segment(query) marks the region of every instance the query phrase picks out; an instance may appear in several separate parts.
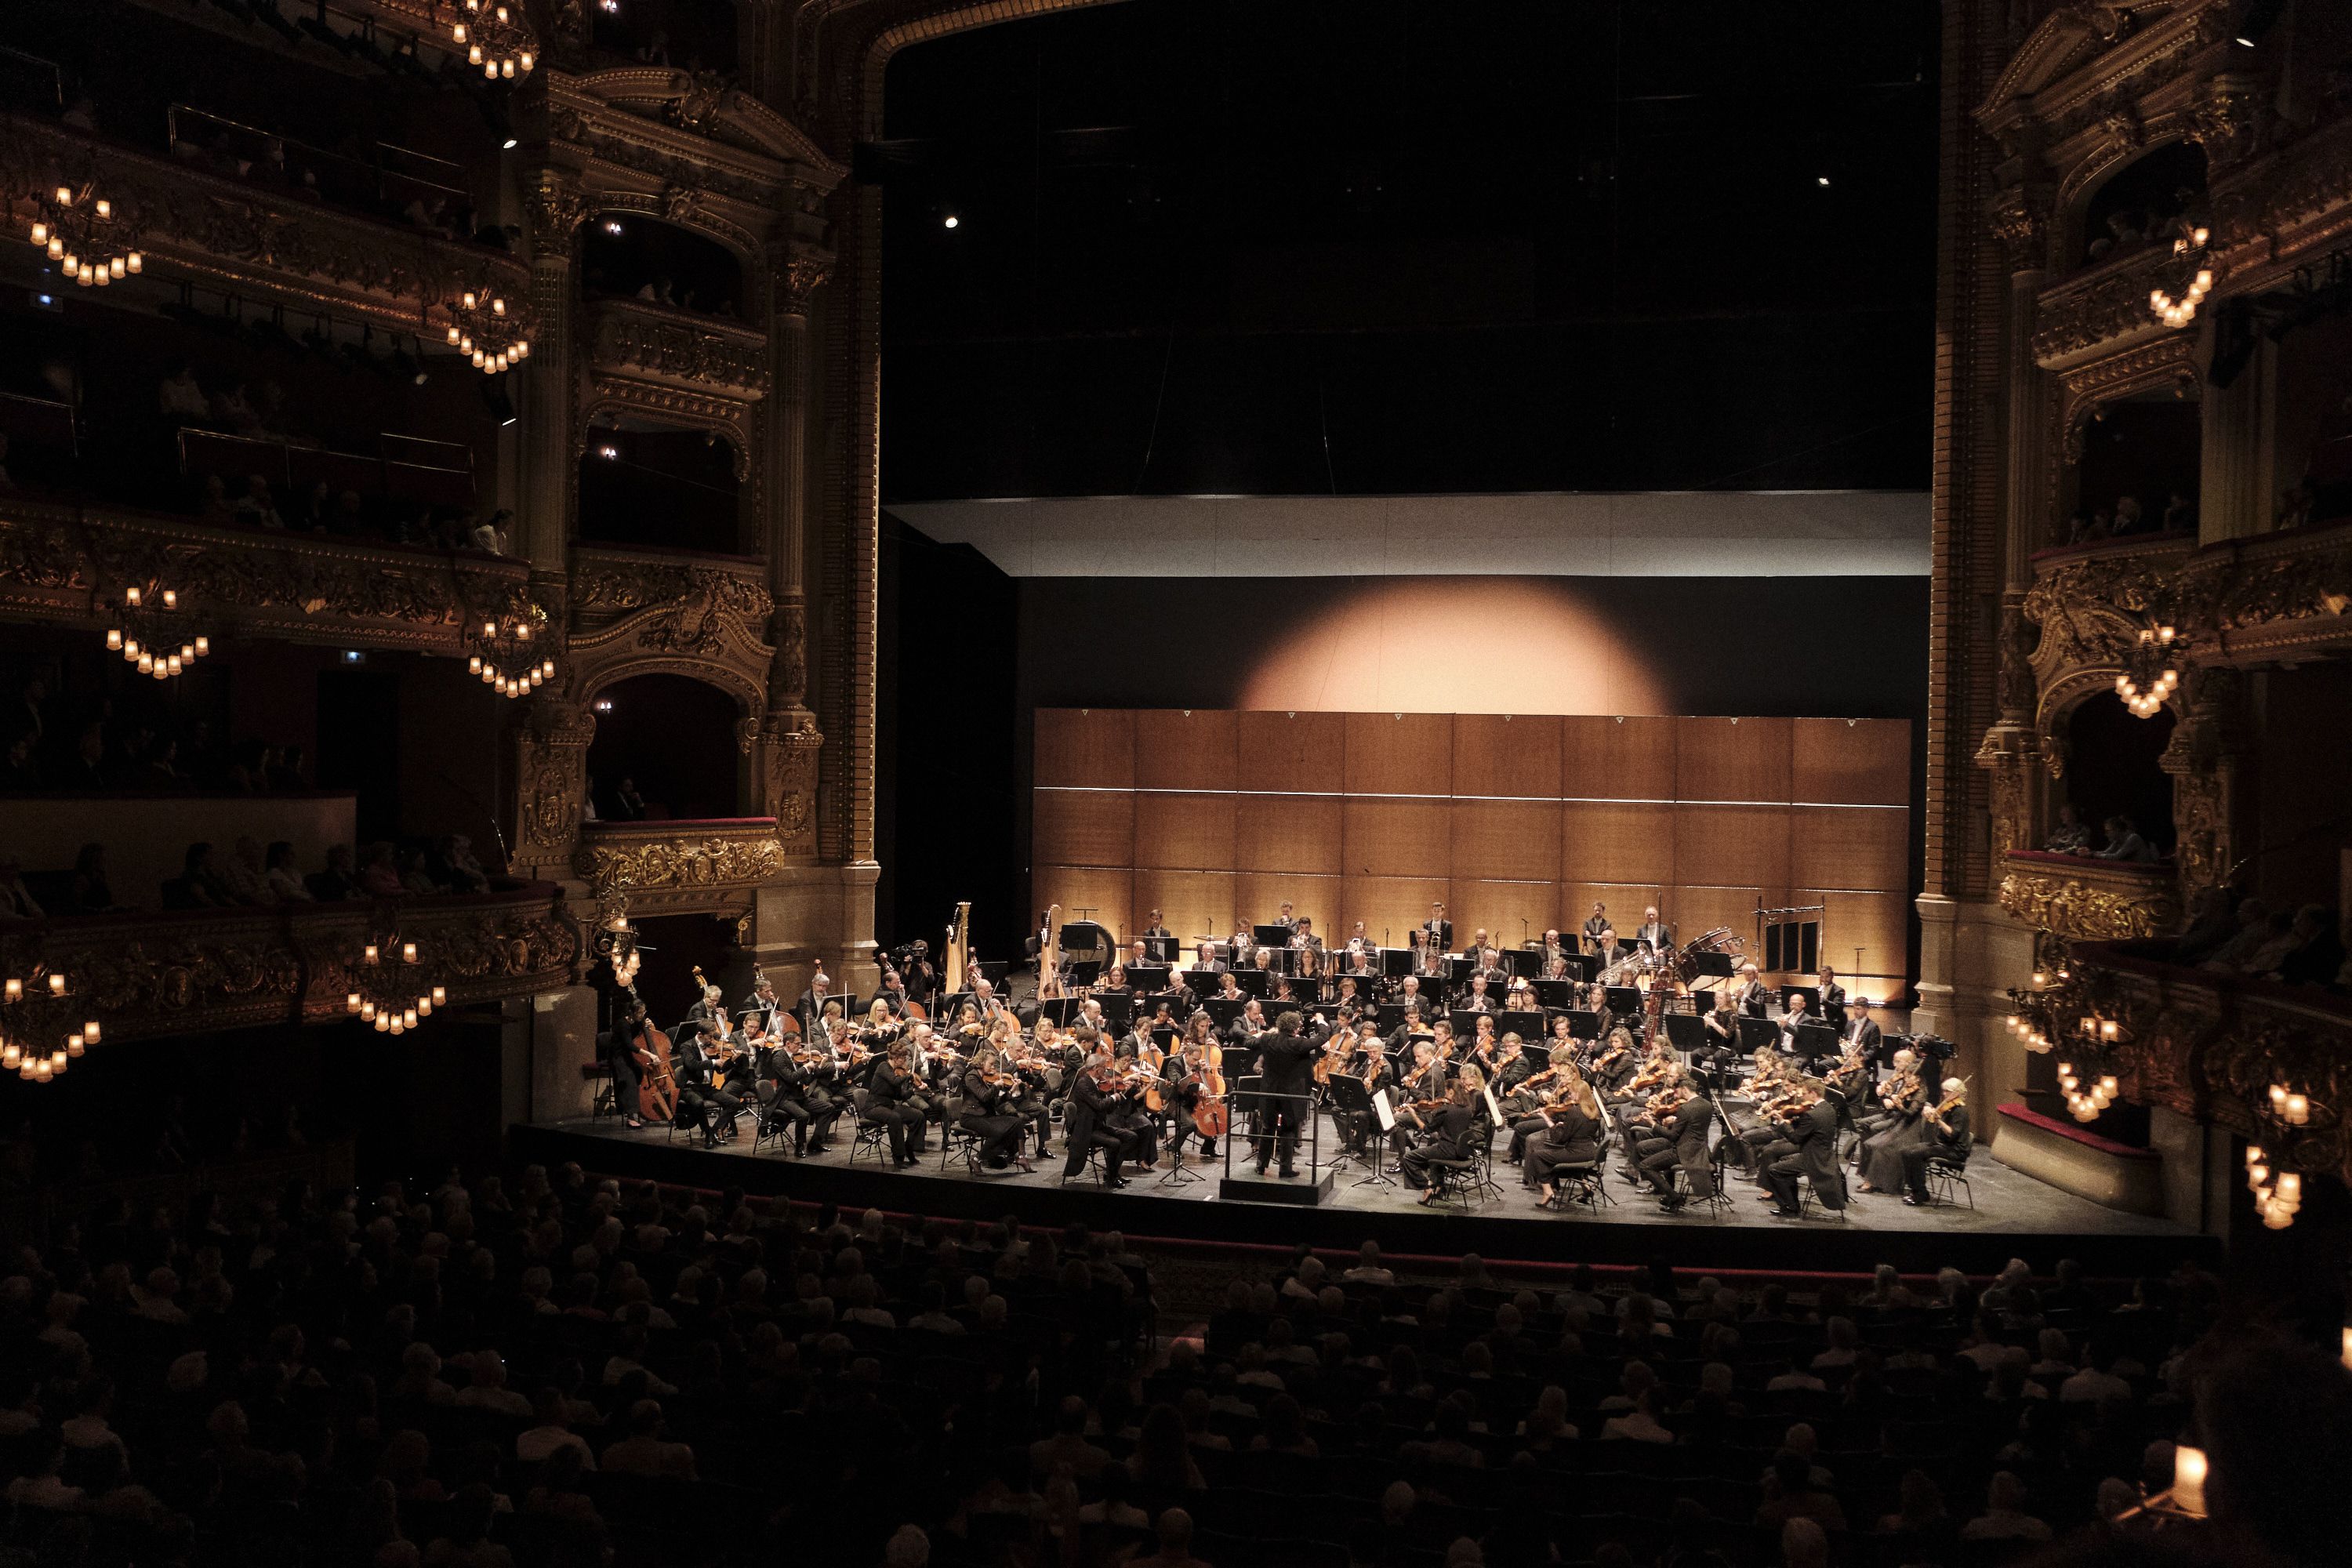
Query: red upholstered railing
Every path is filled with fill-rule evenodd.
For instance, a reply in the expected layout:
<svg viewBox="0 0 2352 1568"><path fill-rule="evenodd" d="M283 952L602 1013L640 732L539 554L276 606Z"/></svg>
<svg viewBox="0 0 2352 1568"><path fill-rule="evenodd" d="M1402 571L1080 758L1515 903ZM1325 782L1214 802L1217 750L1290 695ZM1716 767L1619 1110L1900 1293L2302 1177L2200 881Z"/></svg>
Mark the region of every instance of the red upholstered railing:
<svg viewBox="0 0 2352 1568"><path fill-rule="evenodd" d="M2056 1119L2036 1111L2021 1103L2011 1102L1999 1105L1996 1111L2001 1116L2116 1158L2137 1160L2153 1160L2159 1157L2156 1152L2122 1143L2095 1133L2082 1126Z"/></svg>

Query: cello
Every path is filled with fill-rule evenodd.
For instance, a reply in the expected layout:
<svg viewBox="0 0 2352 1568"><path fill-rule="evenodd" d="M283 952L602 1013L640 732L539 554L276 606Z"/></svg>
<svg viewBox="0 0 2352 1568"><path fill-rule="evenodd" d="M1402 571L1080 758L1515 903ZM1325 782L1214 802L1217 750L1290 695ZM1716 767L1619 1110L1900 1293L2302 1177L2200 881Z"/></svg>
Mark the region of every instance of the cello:
<svg viewBox="0 0 2352 1568"><path fill-rule="evenodd" d="M666 1122L675 1120L677 1095L671 1067L671 1043L667 1035L654 1026L633 983L625 988L630 1003L629 1047L639 1070L638 1115L646 1121Z"/></svg>

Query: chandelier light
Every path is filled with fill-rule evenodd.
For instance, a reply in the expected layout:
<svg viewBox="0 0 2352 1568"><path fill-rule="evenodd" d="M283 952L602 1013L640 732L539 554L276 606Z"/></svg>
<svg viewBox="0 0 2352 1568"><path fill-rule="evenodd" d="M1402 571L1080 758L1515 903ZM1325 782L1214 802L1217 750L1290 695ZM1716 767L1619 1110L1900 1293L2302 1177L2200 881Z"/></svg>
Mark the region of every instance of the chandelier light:
<svg viewBox="0 0 2352 1568"><path fill-rule="evenodd" d="M2179 687L2178 651L2181 645L2175 626L2168 624L2140 628L2136 645L2126 652L2126 670L2116 677L2116 693L2134 715L2145 719L2153 718Z"/></svg>
<svg viewBox="0 0 2352 1568"><path fill-rule="evenodd" d="M466 16L451 26L452 42L467 47L468 64L481 68L486 79L511 79L534 69L538 44L534 34L521 16L519 5L512 6L501 0L461 0Z"/></svg>
<svg viewBox="0 0 2352 1568"><path fill-rule="evenodd" d="M2175 239L2173 256L2186 266L2196 268L2178 300L2161 287L2152 290L2149 299L2150 310L2168 327L2183 328L2193 321L2199 305L2213 287L2214 275L2210 267L2200 265L2210 235L2209 228L2199 226Z"/></svg>
<svg viewBox="0 0 2352 1568"><path fill-rule="evenodd" d="M184 615L177 591L151 582L124 587L119 604L110 609L104 644L143 674L161 681L175 678L212 651L209 636L194 630Z"/></svg>
<svg viewBox="0 0 2352 1568"><path fill-rule="evenodd" d="M79 189L64 182L37 192L37 214L30 226L30 239L69 278L81 287L102 287L143 271L143 257L129 221L121 216L110 200L98 195L94 182L85 181Z"/></svg>
<svg viewBox="0 0 2352 1568"><path fill-rule="evenodd" d="M372 1024L375 1030L397 1036L415 1028L447 1001L445 986L430 983L421 967L416 943L402 940L396 931L386 941L366 942L353 973L354 988L346 994L347 1015Z"/></svg>
<svg viewBox="0 0 2352 1568"><path fill-rule="evenodd" d="M542 635L546 622L545 613L534 605L526 615L485 618L479 625L475 652L469 656L468 670L508 699L523 697L556 675L555 659L546 652L547 640Z"/></svg>
<svg viewBox="0 0 2352 1568"><path fill-rule="evenodd" d="M489 374L501 374L530 353L529 330L519 310L511 310L505 298L486 287L464 290L449 310L452 320L445 333L447 344L468 355L474 365Z"/></svg>
<svg viewBox="0 0 2352 1568"><path fill-rule="evenodd" d="M73 993L65 972L35 965L29 977L11 976L0 982L0 1070L14 1070L24 1081L46 1083L65 1073L72 1060L79 1058L102 1037L100 1024L93 1018L71 1025Z"/></svg>

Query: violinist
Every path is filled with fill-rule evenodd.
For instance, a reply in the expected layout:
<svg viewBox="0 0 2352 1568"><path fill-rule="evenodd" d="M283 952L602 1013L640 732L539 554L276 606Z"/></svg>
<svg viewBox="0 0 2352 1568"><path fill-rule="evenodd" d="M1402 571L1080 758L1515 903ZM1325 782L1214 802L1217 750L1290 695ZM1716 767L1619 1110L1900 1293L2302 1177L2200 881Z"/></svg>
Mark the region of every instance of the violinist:
<svg viewBox="0 0 2352 1568"><path fill-rule="evenodd" d="M1545 1068L1520 1078L1504 1106L1510 1119L1511 1136L1507 1157L1511 1163L1523 1163L1529 1142L1548 1132L1553 1119L1545 1112L1549 1102L1563 1092L1569 1080L1582 1085L1583 1079L1574 1069L1573 1048L1554 1048Z"/></svg>
<svg viewBox="0 0 2352 1568"><path fill-rule="evenodd" d="M823 1047L791 1048L796 1042L789 1041L761 1051L754 1090L767 1120L790 1121L794 1157L824 1152L833 1126L844 1109L821 1084L821 1077L831 1075L830 1051Z"/></svg>
<svg viewBox="0 0 2352 1568"><path fill-rule="evenodd" d="M831 996L829 977L820 968L813 975L808 988L803 992L794 1005L793 1012L800 1024L804 1037L813 1039L821 1037L824 1016Z"/></svg>
<svg viewBox="0 0 2352 1568"><path fill-rule="evenodd" d="M1824 1096L1788 1121L1785 1142L1769 1152L1773 1156L1759 1176L1772 1200L1775 1215L1790 1219L1801 1215L1797 1186L1800 1177L1811 1181L1816 1198L1831 1212L1842 1211L1846 1203L1843 1181L1837 1168L1838 1109L1832 1100Z"/></svg>
<svg viewBox="0 0 2352 1568"><path fill-rule="evenodd" d="M1557 1092L1545 1103L1540 1113L1542 1131L1527 1139L1522 1166L1526 1184L1538 1190L1540 1204L1548 1207L1559 1202L1559 1172L1565 1167L1594 1167L1601 1157L1602 1130L1598 1099L1570 1060L1558 1064L1561 1076Z"/></svg>
<svg viewBox="0 0 2352 1568"><path fill-rule="evenodd" d="M1534 1071L1537 1064L1526 1054L1524 1042L1517 1031L1507 1031L1486 1057L1486 1069L1497 1098L1515 1091Z"/></svg>
<svg viewBox="0 0 2352 1568"><path fill-rule="evenodd" d="M735 1121L743 1108L740 1098L718 1086L714 1061L706 1040L718 1027L706 1020L690 1019L680 1026L677 1041L674 1042L673 1068L679 1091L677 1112L678 1125L701 1129L709 1142L732 1141L735 1136Z"/></svg>
<svg viewBox="0 0 2352 1568"><path fill-rule="evenodd" d="M1841 1032L1842 1047L1850 1056L1859 1054L1866 1059L1874 1059L1882 1047L1883 1036L1880 1026L1871 1017L1872 1002L1868 996L1854 996L1847 1009L1847 1016Z"/></svg>
<svg viewBox="0 0 2352 1568"><path fill-rule="evenodd" d="M1022 1081L992 1043L971 1055L959 1084L961 1100L961 1125L977 1139L976 1156L986 1169L1002 1170L1013 1165L1025 1173L1034 1169L1023 1152L1022 1144L1027 1123L1015 1109Z"/></svg>
<svg viewBox="0 0 2352 1568"><path fill-rule="evenodd" d="M1703 1046L1694 1056L1696 1063L1717 1071L1728 1068L1738 1055L1738 1014L1733 995L1719 987L1716 993L1714 1008L1702 1020Z"/></svg>
<svg viewBox="0 0 2352 1568"><path fill-rule="evenodd" d="M1086 1053L1085 1064L1072 1081L1065 1122L1068 1153L1064 1173L1066 1180L1083 1172L1090 1149L1101 1151L1105 1189L1117 1189L1128 1184L1119 1177L1120 1164L1136 1150L1137 1139L1118 1123L1124 1095L1111 1085L1117 1068L1107 1044L1091 1029L1076 1031L1078 1045Z"/></svg>
<svg viewBox="0 0 2352 1568"><path fill-rule="evenodd" d="M1895 1054L1895 1075L1882 1087L1881 1097L1885 1113L1863 1124L1864 1136L1861 1151L1859 1192L1894 1191L1903 1185L1903 1156L1931 1142L1936 1130L1924 1120L1930 1098L1920 1071L1917 1055L1907 1047Z"/></svg>
<svg viewBox="0 0 2352 1568"><path fill-rule="evenodd" d="M1378 1114L1368 1107L1370 1098L1394 1087L1385 1044L1375 1025L1368 1021L1361 1025L1345 1060L1334 1069L1334 1077L1346 1076L1361 1086L1366 1100L1365 1109L1353 1109L1352 1092L1347 1101L1332 1100L1333 1118L1343 1148L1349 1154L1360 1156L1368 1152L1378 1125Z"/></svg>
<svg viewBox="0 0 2352 1568"><path fill-rule="evenodd" d="M911 1058L911 1050L929 1032L927 1026L918 1026L913 1037L892 1043L884 1060L877 1065L868 1084L867 1117L886 1126L895 1168L919 1163L929 1115Z"/></svg>
<svg viewBox="0 0 2352 1568"><path fill-rule="evenodd" d="M1637 1166L1661 1197L1663 1208L1670 1212L1685 1206L1690 1197L1711 1198L1715 1191L1706 1140L1715 1108L1704 1083L1694 1079L1673 1085L1654 1123L1656 1134L1637 1146ZM1688 1195L1673 1191L1671 1169L1680 1166L1691 1187Z"/></svg>
<svg viewBox="0 0 2352 1568"><path fill-rule="evenodd" d="M1051 1108L1045 1071L1049 1064L1042 1054L1025 1051L1024 1039L1012 1017L1001 1015L990 1027L989 1043L1003 1063L1003 1070L1013 1074L1019 1080L1006 1104L1007 1112L1019 1118L1026 1128L1034 1129L1036 1138L1036 1158L1045 1159L1051 1130ZM1051 1026L1040 1019L1041 1032Z"/></svg>
<svg viewBox="0 0 2352 1568"><path fill-rule="evenodd" d="M1425 1206L1436 1201L1431 1163L1434 1159L1464 1159L1477 1124L1472 1109L1473 1092L1467 1082L1457 1082L1443 1096L1443 1103L1422 1120L1422 1133L1400 1155L1400 1174L1408 1185L1421 1189L1420 1202Z"/></svg>
<svg viewBox="0 0 2352 1568"><path fill-rule="evenodd" d="M1971 1124L1966 1100L1966 1081L1954 1078L1942 1081L1943 1100L1923 1112L1923 1124L1930 1131L1917 1145L1904 1152L1901 1157L1906 1205L1921 1206L1931 1201L1927 1179L1930 1162L1954 1167L1964 1165L1973 1147Z"/></svg>
<svg viewBox="0 0 2352 1568"><path fill-rule="evenodd" d="M1410 1149L1412 1132L1423 1127L1423 1112L1417 1107L1442 1102L1446 1095L1450 1073L1432 1037L1415 1037L1396 1082L1394 1098L1400 1101L1391 1131L1391 1145L1400 1162Z"/></svg>

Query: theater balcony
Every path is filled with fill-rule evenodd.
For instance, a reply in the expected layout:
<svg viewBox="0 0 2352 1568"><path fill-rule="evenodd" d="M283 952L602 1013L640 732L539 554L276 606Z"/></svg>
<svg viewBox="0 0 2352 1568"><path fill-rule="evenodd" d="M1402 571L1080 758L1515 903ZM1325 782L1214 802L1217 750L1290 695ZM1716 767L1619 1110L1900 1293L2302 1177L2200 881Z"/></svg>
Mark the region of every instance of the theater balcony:
<svg viewBox="0 0 2352 1568"><path fill-rule="evenodd" d="M9 618L102 631L127 585L169 586L178 595L191 629L355 647L466 658L469 629L481 620L528 613L529 568L524 562L469 550L430 551L320 534L218 524L126 508L91 507L0 494L0 604Z"/></svg>
<svg viewBox="0 0 2352 1568"><path fill-rule="evenodd" d="M37 983L18 1006L50 1007L69 1028L92 1020L100 1026L97 1052L110 1042L275 1025L328 1024L352 1016L353 996L368 987L364 952L371 942L387 958L396 943L415 946L415 984L441 988L450 1007L558 990L575 982L583 966L583 942L555 885L508 883L486 893L279 905L276 907L147 911L0 922L0 973L22 980L42 970L63 973L71 990L62 1001L49 1002Z"/></svg>
<svg viewBox="0 0 2352 1568"><path fill-rule="evenodd" d="M584 308L592 366L597 374L624 376L691 393L742 402L757 401L767 394L771 383L767 336L758 330L724 318L638 299L592 300Z"/></svg>
<svg viewBox="0 0 2352 1568"><path fill-rule="evenodd" d="M2271 1169L2352 1178L2352 1142L2344 1116L2352 1090L2352 997L2317 984L2294 984L2180 962L2170 938L2077 942L2042 1011L2059 1023L2050 1055L2063 1059L2078 1079L2115 1078L2120 1097L2223 1130L2263 1150Z"/></svg>
<svg viewBox="0 0 2352 1568"><path fill-rule="evenodd" d="M573 868L587 881L603 906L625 905L632 920L678 914L729 915L749 921L762 885L779 879L786 860L774 817L736 817L590 823L583 827Z"/></svg>
<svg viewBox="0 0 2352 1568"><path fill-rule="evenodd" d="M2074 941L2098 941L2154 936L2176 929L2180 912L2175 868L2169 862L2135 863L2038 851L2011 851L2006 856L1999 894L2002 907L2015 918L2035 929Z"/></svg>

